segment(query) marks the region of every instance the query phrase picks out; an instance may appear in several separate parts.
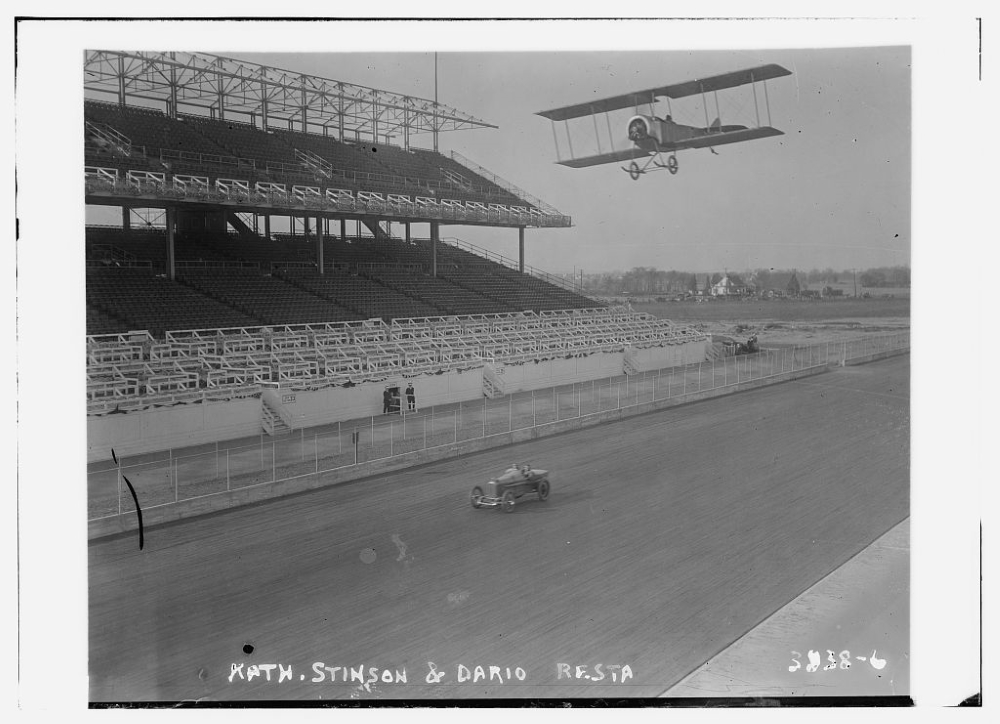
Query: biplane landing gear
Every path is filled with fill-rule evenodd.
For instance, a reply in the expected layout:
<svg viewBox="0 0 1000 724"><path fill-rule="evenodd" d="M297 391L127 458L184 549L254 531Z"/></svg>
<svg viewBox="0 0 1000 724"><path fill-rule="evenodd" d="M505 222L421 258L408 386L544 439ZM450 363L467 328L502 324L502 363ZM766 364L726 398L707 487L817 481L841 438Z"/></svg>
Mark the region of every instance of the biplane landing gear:
<svg viewBox="0 0 1000 724"><path fill-rule="evenodd" d="M672 154L667 161L667 168L669 172L673 175L677 173L679 168L679 164L676 155Z"/></svg>
<svg viewBox="0 0 1000 724"><path fill-rule="evenodd" d="M635 161L632 161L628 169L628 172L632 180L637 180L643 172Z"/></svg>

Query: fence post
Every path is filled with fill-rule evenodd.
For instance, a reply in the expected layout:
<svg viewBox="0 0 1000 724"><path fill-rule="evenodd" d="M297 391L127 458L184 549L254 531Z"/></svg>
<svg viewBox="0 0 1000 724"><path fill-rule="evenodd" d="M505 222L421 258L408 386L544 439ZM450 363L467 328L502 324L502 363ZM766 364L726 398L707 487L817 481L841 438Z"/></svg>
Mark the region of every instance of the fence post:
<svg viewBox="0 0 1000 724"><path fill-rule="evenodd" d="M230 460L229 462L230 451L228 447L227 449L226 472L226 477L227 485L226 490L229 491L230 489Z"/></svg>
<svg viewBox="0 0 1000 724"><path fill-rule="evenodd" d="M375 442L374 423L374 418L372 415L371 420L371 448L374 449Z"/></svg>
<svg viewBox="0 0 1000 724"><path fill-rule="evenodd" d="M684 369L683 382L683 387L682 396L686 396L686 389L687 373L686 375L687 369L687 365L685 365L683 369Z"/></svg>
<svg viewBox="0 0 1000 724"><path fill-rule="evenodd" d="M531 400L532 406L532 428L536 427L537 423L536 422L535 399L534 390L532 390L532 396Z"/></svg>
<svg viewBox="0 0 1000 724"><path fill-rule="evenodd" d="M122 515L122 476L121 463L120 459L117 463L117 472L118 502L118 516Z"/></svg>
<svg viewBox="0 0 1000 724"><path fill-rule="evenodd" d="M699 362L699 382L698 391L701 392L702 384L702 364L703 363Z"/></svg>
<svg viewBox="0 0 1000 724"><path fill-rule="evenodd" d="M427 449L426 434L426 424L427 416L422 417L423 445L423 449Z"/></svg>
<svg viewBox="0 0 1000 724"><path fill-rule="evenodd" d="M578 393L578 418L582 417L582 386ZM574 391L575 389L575 383L574 385Z"/></svg>
<svg viewBox="0 0 1000 724"><path fill-rule="evenodd" d="M275 482L276 478L276 443L272 440L272 481L270 482Z"/></svg>
<svg viewBox="0 0 1000 724"><path fill-rule="evenodd" d="M454 441L457 445L458 416L459 411L455 411L453 416L454 422Z"/></svg>
<svg viewBox="0 0 1000 724"><path fill-rule="evenodd" d="M300 462L304 462L304 426L300 430Z"/></svg>
<svg viewBox="0 0 1000 724"><path fill-rule="evenodd" d="M389 458L393 456L393 440L394 436L393 429L393 422L394 421L390 420L389 430L390 444L390 454Z"/></svg>
<svg viewBox="0 0 1000 724"><path fill-rule="evenodd" d="M342 454L342 446L341 427L341 423L342 422L338 421L338 455Z"/></svg>
<svg viewBox="0 0 1000 724"><path fill-rule="evenodd" d="M174 460L174 477L175 499L175 503L179 501L179 494L178 473L178 469L177 460Z"/></svg>
<svg viewBox="0 0 1000 724"><path fill-rule="evenodd" d="M315 468L315 472L318 473L318 433L314 437L314 448Z"/></svg>
<svg viewBox="0 0 1000 724"><path fill-rule="evenodd" d="M484 397L483 414L483 428L482 437L485 438L487 429L487 404L488 398Z"/></svg>
<svg viewBox="0 0 1000 724"><path fill-rule="evenodd" d="M215 478L218 479L219 475L219 443L220 442L216 441L215 446Z"/></svg>
<svg viewBox="0 0 1000 724"><path fill-rule="evenodd" d="M512 427L512 395L508 396L509 403L509 407L508 422L509 432L512 432L513 428Z"/></svg>
<svg viewBox="0 0 1000 724"><path fill-rule="evenodd" d="M621 409L621 396L620 383L616 383L617 400L617 404L616 402L617 409Z"/></svg>

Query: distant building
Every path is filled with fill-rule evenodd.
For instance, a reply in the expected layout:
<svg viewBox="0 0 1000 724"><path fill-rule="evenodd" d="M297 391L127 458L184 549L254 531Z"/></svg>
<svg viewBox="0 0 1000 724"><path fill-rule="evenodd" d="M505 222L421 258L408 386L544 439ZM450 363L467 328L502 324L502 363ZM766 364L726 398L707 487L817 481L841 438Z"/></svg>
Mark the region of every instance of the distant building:
<svg viewBox="0 0 1000 724"><path fill-rule="evenodd" d="M747 294L750 290L750 285L738 275L725 273L719 281L713 284L711 291L712 296L741 296Z"/></svg>
<svg viewBox="0 0 1000 724"><path fill-rule="evenodd" d="M759 290L761 294L771 297L797 296L803 288L798 279L795 272L777 272L769 275L766 286Z"/></svg>

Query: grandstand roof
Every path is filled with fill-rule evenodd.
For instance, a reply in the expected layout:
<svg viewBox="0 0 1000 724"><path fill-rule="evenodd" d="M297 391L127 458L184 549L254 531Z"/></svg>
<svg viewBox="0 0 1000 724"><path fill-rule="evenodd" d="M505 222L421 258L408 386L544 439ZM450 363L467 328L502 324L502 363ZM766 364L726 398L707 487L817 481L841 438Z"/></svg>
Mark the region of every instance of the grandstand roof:
<svg viewBox="0 0 1000 724"><path fill-rule="evenodd" d="M205 53L95 50L85 54L84 85L86 93L114 96L119 104L139 100L164 102L168 115L175 116L181 108L200 109L215 118L231 118L235 115L260 119L262 127L275 126L277 120L296 130L335 134L342 138L370 138L378 140L402 136L404 146L409 146L409 135L497 126L435 101Z"/></svg>

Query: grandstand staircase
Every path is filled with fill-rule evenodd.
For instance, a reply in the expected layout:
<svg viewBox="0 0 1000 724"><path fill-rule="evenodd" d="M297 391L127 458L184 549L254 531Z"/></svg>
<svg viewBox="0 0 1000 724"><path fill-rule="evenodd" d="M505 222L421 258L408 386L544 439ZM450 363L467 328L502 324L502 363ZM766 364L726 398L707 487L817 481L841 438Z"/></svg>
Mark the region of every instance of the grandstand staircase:
<svg viewBox="0 0 1000 724"><path fill-rule="evenodd" d="M725 346L722 342L713 342L706 347L706 362L712 362L722 359L727 356Z"/></svg>
<svg viewBox="0 0 1000 724"><path fill-rule="evenodd" d="M261 237L254 232L252 228L243 221L236 212L230 211L226 211L226 220L231 227L239 234L241 238L259 241Z"/></svg>
<svg viewBox="0 0 1000 724"><path fill-rule="evenodd" d="M376 240L382 242L389 242L394 241L393 237L379 224L379 222L368 219L363 219L362 222L367 229L371 232Z"/></svg>
<svg viewBox="0 0 1000 724"><path fill-rule="evenodd" d="M333 172L332 164L317 154L307 150L303 150L296 148L295 153L296 157L306 169L328 179L332 178Z"/></svg>
<svg viewBox="0 0 1000 724"><path fill-rule="evenodd" d="M472 185L470 181L463 176L452 170L443 167L439 167L439 171L446 180L455 186L462 189L468 190L472 189Z"/></svg>
<svg viewBox="0 0 1000 724"><path fill-rule="evenodd" d="M626 376L631 376L637 374L639 371L636 357L634 349L630 346L626 346L624 354L623 367L623 371Z"/></svg>
<svg viewBox="0 0 1000 724"><path fill-rule="evenodd" d="M132 144L130 139L109 126L86 121L85 124L86 131L89 133L96 144L122 156L127 157L132 157Z"/></svg>
<svg viewBox="0 0 1000 724"><path fill-rule="evenodd" d="M486 363L483 368L483 385L484 393L487 398L493 399L505 396L505 386L503 381L496 372L492 364Z"/></svg>
<svg viewBox="0 0 1000 724"><path fill-rule="evenodd" d="M292 430L281 417L279 413L275 410L262 397L261 419L263 431L270 436L289 434Z"/></svg>

